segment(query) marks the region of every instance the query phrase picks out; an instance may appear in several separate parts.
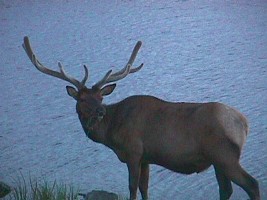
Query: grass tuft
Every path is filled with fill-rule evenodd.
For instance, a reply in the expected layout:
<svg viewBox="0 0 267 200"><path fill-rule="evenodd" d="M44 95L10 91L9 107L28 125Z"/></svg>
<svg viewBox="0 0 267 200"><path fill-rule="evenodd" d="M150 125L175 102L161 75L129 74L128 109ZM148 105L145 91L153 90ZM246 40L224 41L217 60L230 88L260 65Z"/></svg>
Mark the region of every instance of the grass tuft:
<svg viewBox="0 0 267 200"><path fill-rule="evenodd" d="M67 184L58 183L55 179L55 181L51 183L44 179L40 181L31 177L29 177L29 180L26 180L22 174L21 174L19 178L14 179L15 185L13 188L11 193L4 199L9 200L76 200L80 199L78 197L79 189L78 189L71 185L65 185Z"/></svg>

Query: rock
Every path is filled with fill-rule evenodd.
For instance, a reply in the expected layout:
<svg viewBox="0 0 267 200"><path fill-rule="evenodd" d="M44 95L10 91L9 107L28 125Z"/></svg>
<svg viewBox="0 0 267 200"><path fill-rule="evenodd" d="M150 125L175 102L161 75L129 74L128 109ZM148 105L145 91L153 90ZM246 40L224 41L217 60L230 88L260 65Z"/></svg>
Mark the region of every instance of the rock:
<svg viewBox="0 0 267 200"><path fill-rule="evenodd" d="M85 195L84 194L80 194L80 195L85 197L83 198L86 200L118 200L119 198L117 194L108 192L106 191L98 190L94 190L90 192Z"/></svg>
<svg viewBox="0 0 267 200"><path fill-rule="evenodd" d="M0 181L0 198L4 197L5 196L11 192L11 187L4 183Z"/></svg>

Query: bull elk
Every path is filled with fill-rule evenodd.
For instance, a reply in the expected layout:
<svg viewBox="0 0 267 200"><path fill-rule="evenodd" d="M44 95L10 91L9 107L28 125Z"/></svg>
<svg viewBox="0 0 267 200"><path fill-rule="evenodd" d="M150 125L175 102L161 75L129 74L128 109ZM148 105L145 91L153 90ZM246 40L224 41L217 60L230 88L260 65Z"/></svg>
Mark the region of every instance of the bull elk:
<svg viewBox="0 0 267 200"><path fill-rule="evenodd" d="M77 113L85 134L91 139L96 142L101 143L113 150L121 162L126 163L128 168L129 176L129 188L131 200L137 199L137 192L138 186L143 199L148 199L149 164L157 164L175 172L186 174L197 173L201 172L213 165L219 187L220 200L224 200L229 199L233 191L231 181L243 188L251 199L256 200L260 200L259 187L257 181L242 168L239 162L242 148L248 134L248 124L246 118L238 111L226 105L217 102L199 103L179 103L167 102L152 96L141 95L139 96L131 96L117 103L110 105L104 105L102 102L104 96L111 94L116 86L115 82L124 78L129 74L139 71L143 66L143 64L135 68L131 67L142 44L139 40L134 48L129 60L123 69L115 73L111 70L106 73L104 77L90 88L85 86L88 76L88 69L84 65L85 75L81 82L71 77L66 74L61 63L57 63L61 72L51 70L43 65L36 57L31 47L28 37L25 37L23 46L28 56L33 64L39 71L66 81L77 87L66 86L67 93L77 101L76 106Z"/></svg>

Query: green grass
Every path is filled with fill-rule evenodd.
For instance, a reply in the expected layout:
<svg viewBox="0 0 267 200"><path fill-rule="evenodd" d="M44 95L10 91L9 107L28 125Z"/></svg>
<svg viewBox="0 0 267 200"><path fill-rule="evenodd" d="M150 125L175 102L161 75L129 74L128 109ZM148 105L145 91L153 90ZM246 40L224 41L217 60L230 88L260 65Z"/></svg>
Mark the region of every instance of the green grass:
<svg viewBox="0 0 267 200"><path fill-rule="evenodd" d="M55 179L55 181L51 183L44 179L38 181L37 179L33 179L32 177L29 177L29 180L26 180L23 175L19 175L21 176L18 178L14 179L14 183L13 188L11 192L8 196L5 197L5 200L79 200L78 194L80 190L71 185L67 185L62 183L58 183Z"/></svg>
<svg viewBox="0 0 267 200"><path fill-rule="evenodd" d="M84 199L79 195L80 191L80 190L72 185L69 185L57 182L56 180L52 182L49 182L44 178L38 180L29 176L29 178L25 179L25 177L21 174L15 178L11 178L13 179L12 187L12 191L7 196L2 199L5 200L77 200ZM122 196L123 195L118 195L118 200L127 200L129 199Z"/></svg>

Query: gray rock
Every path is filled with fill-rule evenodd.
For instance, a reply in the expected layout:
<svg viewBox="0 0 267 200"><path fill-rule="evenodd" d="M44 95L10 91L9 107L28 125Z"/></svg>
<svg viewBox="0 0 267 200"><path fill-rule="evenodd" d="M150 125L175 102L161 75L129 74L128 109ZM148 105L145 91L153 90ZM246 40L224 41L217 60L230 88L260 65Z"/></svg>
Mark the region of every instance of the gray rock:
<svg viewBox="0 0 267 200"><path fill-rule="evenodd" d="M118 200L119 198L117 194L108 192L106 191L98 190L94 190L90 192L85 195L86 194L79 194L84 197L85 200Z"/></svg>
<svg viewBox="0 0 267 200"><path fill-rule="evenodd" d="M0 181L0 198L2 198L11 192L11 187L4 183Z"/></svg>

